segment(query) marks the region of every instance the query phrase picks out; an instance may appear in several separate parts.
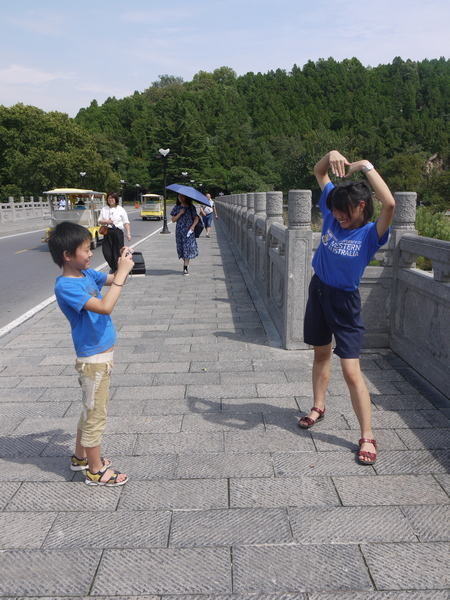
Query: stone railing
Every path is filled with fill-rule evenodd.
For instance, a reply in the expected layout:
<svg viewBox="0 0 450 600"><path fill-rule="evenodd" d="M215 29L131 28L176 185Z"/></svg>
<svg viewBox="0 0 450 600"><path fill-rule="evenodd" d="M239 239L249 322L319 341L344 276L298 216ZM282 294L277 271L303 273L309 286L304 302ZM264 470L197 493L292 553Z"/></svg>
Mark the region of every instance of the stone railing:
<svg viewBox="0 0 450 600"><path fill-rule="evenodd" d="M418 236L415 226L416 193L395 193L396 209L389 242L374 256L379 266L367 266L360 285L362 304L362 316L366 329L364 348L390 348L443 393L447 396L450 377L449 341L450 337L450 243ZM284 225L282 192L238 194L216 198L216 206L221 222L225 226L262 297L286 349L303 349L308 347L303 341L303 320L312 270L311 263L313 254L320 241L320 233L313 233L311 226L311 190L290 190L288 197L288 226ZM433 270L430 274L414 268L417 255L431 259Z"/></svg>
<svg viewBox="0 0 450 600"><path fill-rule="evenodd" d="M20 202L14 202L14 200L11 196L8 203L0 203L0 223L27 220L25 219L41 217L45 214L50 212L51 206L49 200L43 200L40 196L37 201L32 197L26 200L24 197L20 197Z"/></svg>

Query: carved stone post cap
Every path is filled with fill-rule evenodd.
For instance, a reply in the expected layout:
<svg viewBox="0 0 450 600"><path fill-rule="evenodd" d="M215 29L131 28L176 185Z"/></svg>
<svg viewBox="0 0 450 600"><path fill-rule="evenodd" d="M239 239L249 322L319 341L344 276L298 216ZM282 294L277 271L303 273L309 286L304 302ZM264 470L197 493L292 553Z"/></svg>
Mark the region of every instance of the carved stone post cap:
<svg viewBox="0 0 450 600"><path fill-rule="evenodd" d="M288 196L288 223L290 228L310 228L311 218L312 194L311 190L290 190Z"/></svg>

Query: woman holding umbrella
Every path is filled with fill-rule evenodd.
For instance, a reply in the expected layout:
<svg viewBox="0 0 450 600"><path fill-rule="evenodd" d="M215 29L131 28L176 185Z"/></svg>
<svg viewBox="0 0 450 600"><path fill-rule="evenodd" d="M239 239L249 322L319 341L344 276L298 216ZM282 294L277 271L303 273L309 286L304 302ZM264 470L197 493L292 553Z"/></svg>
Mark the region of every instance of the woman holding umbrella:
<svg viewBox="0 0 450 600"><path fill-rule="evenodd" d="M198 247L194 232L195 226L200 219L193 204L191 199L183 194L179 193L176 206L171 210L172 222L176 224L176 244L178 257L183 259L184 263L183 270L183 275L189 275L188 268L190 260L198 256Z"/></svg>

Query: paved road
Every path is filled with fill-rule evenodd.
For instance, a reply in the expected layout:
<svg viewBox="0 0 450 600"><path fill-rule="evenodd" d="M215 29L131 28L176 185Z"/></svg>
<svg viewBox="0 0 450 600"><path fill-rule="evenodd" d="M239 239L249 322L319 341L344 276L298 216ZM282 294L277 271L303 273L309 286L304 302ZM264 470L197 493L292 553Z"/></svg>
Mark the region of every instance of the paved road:
<svg viewBox="0 0 450 600"><path fill-rule="evenodd" d="M41 239L49 222L42 219L31 219L20 223L0 224L0 280L2 284L2 310L0 314L0 332L16 320L21 320L22 316L45 304L52 295L55 279L58 274L58 269L54 264L49 254L47 244L42 243ZM161 228L161 223L154 221L143 222L139 217L139 211L129 208L129 212L133 234L132 245L137 244L151 233ZM100 245L94 252L92 262L93 268L107 268Z"/></svg>
<svg viewBox="0 0 450 600"><path fill-rule="evenodd" d="M90 488L68 467L80 405L69 327L54 304L0 340L0 598L110 598L160 600L448 600L450 587L450 419L450 403L389 352L365 352L362 362L374 406L374 425L381 452L375 466L360 466L355 460L359 432L337 361L333 360L326 418L312 430L298 430L297 419L311 408L311 351L283 351L255 290L219 223L209 239L200 237L200 257L192 261L190 277L182 277L173 235L154 235L141 245L148 264L146 277L132 277L114 313L118 339L104 452L131 480L120 489Z"/></svg>

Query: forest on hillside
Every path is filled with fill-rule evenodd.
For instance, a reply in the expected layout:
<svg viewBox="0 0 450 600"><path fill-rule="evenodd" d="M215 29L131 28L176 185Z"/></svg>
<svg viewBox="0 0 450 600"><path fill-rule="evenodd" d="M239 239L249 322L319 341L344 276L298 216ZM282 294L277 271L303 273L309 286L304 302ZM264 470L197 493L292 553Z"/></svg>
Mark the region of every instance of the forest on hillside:
<svg viewBox="0 0 450 600"><path fill-rule="evenodd" d="M40 195L43 190L61 186L80 186L79 172L85 172L84 187L104 190L124 188L125 198L132 199L138 191L163 193L163 163L158 158L158 149L171 148L167 163L167 183L184 181L213 194L271 190L312 189L317 198L317 189L312 172L315 162L330 149L338 148L350 161L365 157L377 166L393 191L417 191L420 202L440 212L450 209L450 61L443 58L416 62L395 58L391 64L365 67L355 58L338 62L331 58L283 70L239 76L227 66L211 72L199 71L189 83L176 76L162 75L146 89L123 99L108 98L101 106L94 100L73 119L62 113L46 113L36 108L19 104L10 108L0 107L0 195L3 202L9 194Z"/></svg>

